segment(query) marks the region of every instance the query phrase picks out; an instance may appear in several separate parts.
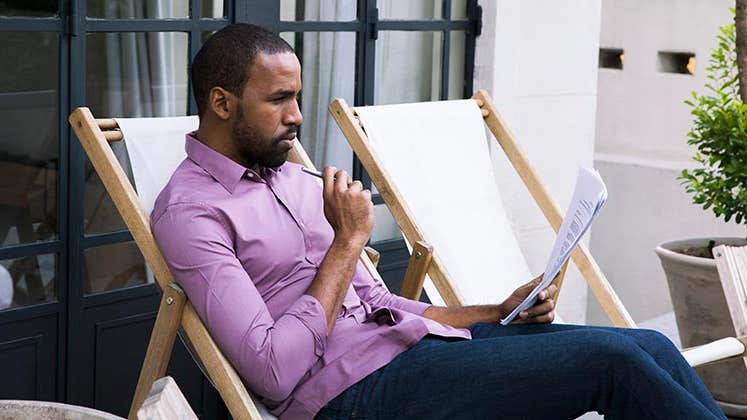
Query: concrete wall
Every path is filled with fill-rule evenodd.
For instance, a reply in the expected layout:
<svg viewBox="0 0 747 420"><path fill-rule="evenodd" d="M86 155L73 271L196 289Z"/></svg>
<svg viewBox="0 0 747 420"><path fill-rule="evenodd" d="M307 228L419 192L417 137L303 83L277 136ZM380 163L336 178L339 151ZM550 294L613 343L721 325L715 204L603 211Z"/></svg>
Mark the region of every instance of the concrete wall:
<svg viewBox="0 0 747 420"><path fill-rule="evenodd" d="M475 89L486 89L493 96L496 105L563 209L568 205L579 165L592 166L597 86L597 62L601 4L599 0L499 0L479 2L483 8L483 32L477 42ZM539 274L544 270L555 235L520 181L501 153L497 152L493 157L504 203L514 224L514 229L533 273ZM585 319L587 289L574 266L569 271L560 299L558 311L567 322L583 323Z"/></svg>
<svg viewBox="0 0 747 420"><path fill-rule="evenodd" d="M591 248L599 264L635 320L640 321L660 315L672 310L665 279L654 251L656 244L668 239L698 236L724 235L745 236L745 228L717 221L712 214L690 204L690 198L676 179L682 168L691 167L692 149L685 143L691 120L689 109L683 102L693 90L703 91L706 65L719 27L730 21L729 7L733 5L732 0L602 0L601 47L624 49L624 66L622 70L599 69L595 153L595 165L600 171L609 189L609 200L595 224L591 242ZM657 70L657 54L660 50L695 53L696 65L694 75L663 73ZM589 298L588 323L605 323L606 319L598 305Z"/></svg>

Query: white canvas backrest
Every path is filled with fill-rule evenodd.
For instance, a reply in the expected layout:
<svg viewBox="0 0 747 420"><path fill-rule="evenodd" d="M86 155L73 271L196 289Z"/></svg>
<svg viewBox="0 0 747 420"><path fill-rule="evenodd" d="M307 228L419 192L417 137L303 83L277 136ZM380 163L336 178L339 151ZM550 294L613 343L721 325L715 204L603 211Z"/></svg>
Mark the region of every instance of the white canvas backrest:
<svg viewBox="0 0 747 420"><path fill-rule="evenodd" d="M188 116L186 117L147 118L117 118L116 120L122 132L132 168L136 191L147 213L151 213L155 200L160 192L165 186L176 168L186 156L185 147L185 134L196 130L199 123L198 116Z"/></svg>
<svg viewBox="0 0 747 420"><path fill-rule="evenodd" d="M378 158L415 218L415 222L442 261L454 286L467 304L495 303L501 301L520 285L531 279L530 272L503 206L493 172L482 115L474 100L461 100L410 104L375 106L355 108L375 154ZM424 288L433 304L444 304L431 280L426 278Z"/></svg>
<svg viewBox="0 0 747 420"><path fill-rule="evenodd" d="M149 118L117 118L116 120L123 135L131 165L137 193L147 213L151 213L156 199L161 190L165 187L176 168L186 158L185 143L185 134L194 131L198 128L199 121L197 116L185 117ZM263 419L270 420L276 419L260 401L255 396L251 395L252 400ZM152 273L148 270L149 281L153 283ZM195 353L190 350L196 360ZM189 349L189 344L185 343Z"/></svg>

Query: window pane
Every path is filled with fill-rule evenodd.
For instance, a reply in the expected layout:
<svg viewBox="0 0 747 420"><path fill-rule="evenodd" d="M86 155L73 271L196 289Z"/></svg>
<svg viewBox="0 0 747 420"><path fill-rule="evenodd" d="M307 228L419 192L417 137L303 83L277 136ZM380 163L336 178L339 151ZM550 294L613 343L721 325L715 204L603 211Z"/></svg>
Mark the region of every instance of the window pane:
<svg viewBox="0 0 747 420"><path fill-rule="evenodd" d="M376 46L376 60L375 79L377 83L375 94L375 104L382 104L401 103L438 100L440 96L442 32L424 32L380 31Z"/></svg>
<svg viewBox="0 0 747 420"><path fill-rule="evenodd" d="M388 209L384 204L374 206L374 212L375 222L371 237L371 242L377 242L385 240L399 239L403 236L396 222Z"/></svg>
<svg viewBox="0 0 747 420"><path fill-rule="evenodd" d="M305 33L286 33L280 34L294 47L302 65L302 79L303 89L300 100L304 120L299 132L299 138L304 148L318 168L332 165L352 173L352 150L331 116L327 110L328 103L337 98L344 98L351 106L354 102L355 70L355 32L307 32Z"/></svg>
<svg viewBox="0 0 747 420"><path fill-rule="evenodd" d="M387 104L439 100L440 96L442 32L416 32L380 31L376 46L376 62L375 77L376 83L375 104ZM371 241L377 241L400 238L401 234L398 227L385 205L376 205L375 210L375 226Z"/></svg>
<svg viewBox="0 0 747 420"><path fill-rule="evenodd" d="M0 310L36 304L55 300L55 296L57 264L57 254L45 254L41 255L5 260L0 260Z"/></svg>
<svg viewBox="0 0 747 420"><path fill-rule="evenodd" d="M5 66L0 75L0 245L6 245L51 240L57 238L57 187L59 160L58 129L58 39L56 33L32 32L4 32L0 40L0 62L16 64Z"/></svg>
<svg viewBox="0 0 747 420"><path fill-rule="evenodd" d="M201 13L202 17L211 18L218 18L225 17L224 0L201 0L201 7L202 11Z"/></svg>
<svg viewBox="0 0 747 420"><path fill-rule="evenodd" d="M280 5L280 15L282 21L352 21L357 19L357 0L281 0Z"/></svg>
<svg viewBox="0 0 747 420"><path fill-rule="evenodd" d="M410 0L406 1L398 0L382 0L377 3L380 19L409 20L419 20L442 19L442 0Z"/></svg>
<svg viewBox="0 0 747 420"><path fill-rule="evenodd" d="M180 18L189 17L189 0L87 0L87 16L98 18L120 19L137 18L148 18L152 19L167 18Z"/></svg>
<svg viewBox="0 0 747 420"><path fill-rule="evenodd" d="M83 285L85 294L89 294L149 283L153 281L152 276L148 276L145 263L136 245L132 242L126 242L86 249L84 253L85 264Z"/></svg>
<svg viewBox="0 0 747 420"><path fill-rule="evenodd" d="M464 31L451 31L450 36L449 67L449 82L448 99L463 99L464 95L464 86L465 58L466 36Z"/></svg>
<svg viewBox="0 0 747 420"><path fill-rule="evenodd" d="M23 0L7 0L5 1L0 1L0 16L36 17L48 17L58 15L59 5L58 0L37 0L33 1Z"/></svg>
<svg viewBox="0 0 747 420"><path fill-rule="evenodd" d="M451 11L451 20L460 20L467 19L467 0L452 0Z"/></svg>
<svg viewBox="0 0 747 420"><path fill-rule="evenodd" d="M87 35L87 103L96 117L153 117L187 115L187 33L97 33ZM125 228L98 177L88 162L85 174L84 224L86 234L108 232ZM132 178L123 142L112 143L114 150L125 170Z"/></svg>

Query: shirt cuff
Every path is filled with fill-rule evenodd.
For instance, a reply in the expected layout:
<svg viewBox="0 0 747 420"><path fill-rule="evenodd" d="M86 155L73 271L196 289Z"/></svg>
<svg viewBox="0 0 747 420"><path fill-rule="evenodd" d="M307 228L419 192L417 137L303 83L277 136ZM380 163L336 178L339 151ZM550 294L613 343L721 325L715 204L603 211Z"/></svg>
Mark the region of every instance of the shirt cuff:
<svg viewBox="0 0 747 420"><path fill-rule="evenodd" d="M286 313L295 317L311 332L314 339L314 353L320 357L324 354L328 334L326 316L322 305L316 298L310 295L302 295L289 309Z"/></svg>
<svg viewBox="0 0 747 420"><path fill-rule="evenodd" d="M418 315L421 315L432 305L424 302L417 301L394 295L396 301L395 304L399 309Z"/></svg>

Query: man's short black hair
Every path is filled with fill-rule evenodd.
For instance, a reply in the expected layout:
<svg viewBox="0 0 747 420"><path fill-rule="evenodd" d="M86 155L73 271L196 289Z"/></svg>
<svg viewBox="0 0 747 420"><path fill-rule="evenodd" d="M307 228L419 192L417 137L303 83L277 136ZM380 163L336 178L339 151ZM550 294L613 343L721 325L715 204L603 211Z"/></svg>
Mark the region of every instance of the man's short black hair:
<svg viewBox="0 0 747 420"><path fill-rule="evenodd" d="M260 26L248 24L233 24L222 29L211 36L203 45L194 58L191 67L191 77L195 99L199 116L203 116L208 106L208 96L211 89L218 86L241 98L243 89L248 78L248 70L259 52L270 54L293 52L292 47L278 35Z"/></svg>

